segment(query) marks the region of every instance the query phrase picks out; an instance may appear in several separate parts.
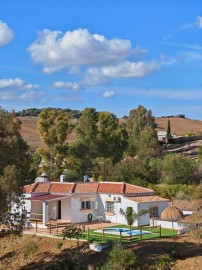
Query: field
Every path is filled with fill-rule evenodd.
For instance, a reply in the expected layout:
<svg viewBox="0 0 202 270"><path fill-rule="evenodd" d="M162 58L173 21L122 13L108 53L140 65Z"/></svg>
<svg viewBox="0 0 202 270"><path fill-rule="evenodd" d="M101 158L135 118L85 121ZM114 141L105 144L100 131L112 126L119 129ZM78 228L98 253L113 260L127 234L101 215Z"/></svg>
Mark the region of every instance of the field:
<svg viewBox="0 0 202 270"><path fill-rule="evenodd" d="M34 147L38 147L43 145L42 141L40 139L39 133L37 129L37 122L38 118L36 117L21 117L19 118L22 123L21 128L21 133L23 137L28 144ZM197 135L202 135L202 121L194 120L179 118L170 118L171 129L171 133L176 133L174 134L180 135L192 132L196 134ZM166 118L156 118L157 128L157 130L166 130L167 126L167 123L168 119ZM75 132L73 131L68 137L68 141L70 142L74 140L75 138ZM72 120L74 125L76 120ZM120 120L123 121L125 120Z"/></svg>
<svg viewBox="0 0 202 270"><path fill-rule="evenodd" d="M42 237L25 235L19 238L14 238L8 237L0 238L0 270L8 269L17 270L52 269L68 269L64 266L75 264L80 264L86 267L92 265L99 265L105 262L111 248L104 249L102 253L97 253L89 249L87 242L81 242L78 247L74 240L64 240ZM177 256L174 262L175 268L172 269L185 270L202 270L202 246L193 242L186 236L182 236L180 237L173 237L151 240L142 241L137 243L133 243L126 247L128 249L132 249L137 258L141 270L145 269L149 269L149 265L154 263L163 255L167 254L168 250L173 248L176 250ZM63 268L55 267L56 264L64 267ZM77 268L68 268L72 270Z"/></svg>

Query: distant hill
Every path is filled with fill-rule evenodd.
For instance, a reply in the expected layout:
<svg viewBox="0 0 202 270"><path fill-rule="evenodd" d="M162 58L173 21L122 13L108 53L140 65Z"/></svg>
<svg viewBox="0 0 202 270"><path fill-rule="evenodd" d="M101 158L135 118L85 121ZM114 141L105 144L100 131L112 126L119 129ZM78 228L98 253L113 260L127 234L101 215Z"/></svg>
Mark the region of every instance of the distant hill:
<svg viewBox="0 0 202 270"><path fill-rule="evenodd" d="M41 142L39 134L37 129L37 125L38 117L31 117L28 116L24 117L19 117L20 121L22 122L21 129L21 134L26 142L30 145L34 147L38 147L43 145L43 143ZM180 118L172 117L174 118L169 118L170 120L171 129L171 133L176 133L174 134L181 135L186 134L191 132L197 135L202 135L202 121L188 119ZM156 118L157 130L166 130L168 118L162 118L158 117L160 118ZM69 135L68 140L69 142L74 140L75 138L75 133L73 130L72 134ZM73 120L73 124L76 124L77 119ZM125 119L120 119L121 122L125 122Z"/></svg>

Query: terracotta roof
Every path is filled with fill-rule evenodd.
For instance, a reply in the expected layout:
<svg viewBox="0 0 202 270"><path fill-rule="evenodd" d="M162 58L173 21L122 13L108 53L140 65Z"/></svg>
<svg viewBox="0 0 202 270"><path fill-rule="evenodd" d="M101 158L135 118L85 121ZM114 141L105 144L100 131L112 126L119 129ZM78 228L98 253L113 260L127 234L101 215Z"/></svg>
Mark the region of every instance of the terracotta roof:
<svg viewBox="0 0 202 270"><path fill-rule="evenodd" d="M73 183L65 183L55 182L54 184L52 181L50 187L49 192L52 193L71 193L75 184Z"/></svg>
<svg viewBox="0 0 202 270"><path fill-rule="evenodd" d="M33 183L33 184L23 186L23 192L26 193L31 193L34 188L35 187L37 183Z"/></svg>
<svg viewBox="0 0 202 270"><path fill-rule="evenodd" d="M50 188L50 182L38 182L34 189L33 188L32 192L37 193L48 193Z"/></svg>
<svg viewBox="0 0 202 270"><path fill-rule="evenodd" d="M134 197L127 197L128 200L131 200L138 203L140 202L144 203L151 202L157 202L168 201L170 200L157 196L138 196Z"/></svg>
<svg viewBox="0 0 202 270"><path fill-rule="evenodd" d="M69 196L65 195L67 196L63 195L59 195L47 194L46 195L34 196L27 198L24 200L37 201L49 201L63 198L67 198Z"/></svg>
<svg viewBox="0 0 202 270"><path fill-rule="evenodd" d="M40 182L25 186L24 185L24 189L26 193L32 193L30 192L37 193L61 193L66 194L70 193L79 194L92 194L97 193L116 194L133 195L138 194L153 195L154 191L153 190L138 186L124 183L122 182L98 182L76 183L71 183L63 182L65 183L57 182Z"/></svg>
<svg viewBox="0 0 202 270"><path fill-rule="evenodd" d="M150 189L134 185L130 184L125 184L125 188L124 193L125 195L130 194L142 194L149 193L154 194L154 191Z"/></svg>
<svg viewBox="0 0 202 270"><path fill-rule="evenodd" d="M112 182L100 182L98 189L98 193L107 193L118 194L122 194L123 190L123 187L124 183Z"/></svg>
<svg viewBox="0 0 202 270"><path fill-rule="evenodd" d="M93 183L89 182L85 183L78 183L75 185L75 189L74 189L73 193L77 194L81 194L85 193L89 194L90 192L90 194L95 193L97 192L99 184L98 182Z"/></svg>

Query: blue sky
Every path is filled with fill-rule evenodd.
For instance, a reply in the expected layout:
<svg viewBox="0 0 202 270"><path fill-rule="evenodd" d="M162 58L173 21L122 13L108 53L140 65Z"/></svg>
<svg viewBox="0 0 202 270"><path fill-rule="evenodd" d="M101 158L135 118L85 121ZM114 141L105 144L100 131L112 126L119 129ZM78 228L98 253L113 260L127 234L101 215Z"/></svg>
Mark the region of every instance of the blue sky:
<svg viewBox="0 0 202 270"><path fill-rule="evenodd" d="M140 104L151 110L155 116L184 114L189 118L202 120L202 7L201 0L152 0L104 0L100 1L92 0L42 0L1 0L0 5L0 105L7 110L15 109L16 111L32 107L41 108L49 106L82 110L86 107L94 107L99 111L109 111L121 117Z"/></svg>

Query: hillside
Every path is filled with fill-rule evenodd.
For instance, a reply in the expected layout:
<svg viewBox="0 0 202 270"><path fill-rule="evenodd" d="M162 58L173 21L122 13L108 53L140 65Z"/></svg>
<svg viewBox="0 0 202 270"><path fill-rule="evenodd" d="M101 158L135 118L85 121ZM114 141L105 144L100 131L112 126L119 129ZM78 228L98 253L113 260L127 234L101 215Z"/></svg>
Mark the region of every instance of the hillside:
<svg viewBox="0 0 202 270"><path fill-rule="evenodd" d="M19 117L20 121L22 122L21 129L21 134L26 142L33 147L38 147L43 145L43 144L40 139L39 133L37 129L37 122L38 118L36 117ZM174 118L170 118L171 130L171 132L180 135L192 132L196 134L197 135L201 135L202 133L202 121L187 119L180 118L176 118L172 117ZM166 118L156 118L157 128L157 130L166 130L167 127L167 123L168 119ZM69 142L74 140L75 138L75 134L73 131L73 133L69 135L68 140ZM75 124L76 118L74 121L73 119L73 124ZM124 121L123 119L120 121Z"/></svg>

